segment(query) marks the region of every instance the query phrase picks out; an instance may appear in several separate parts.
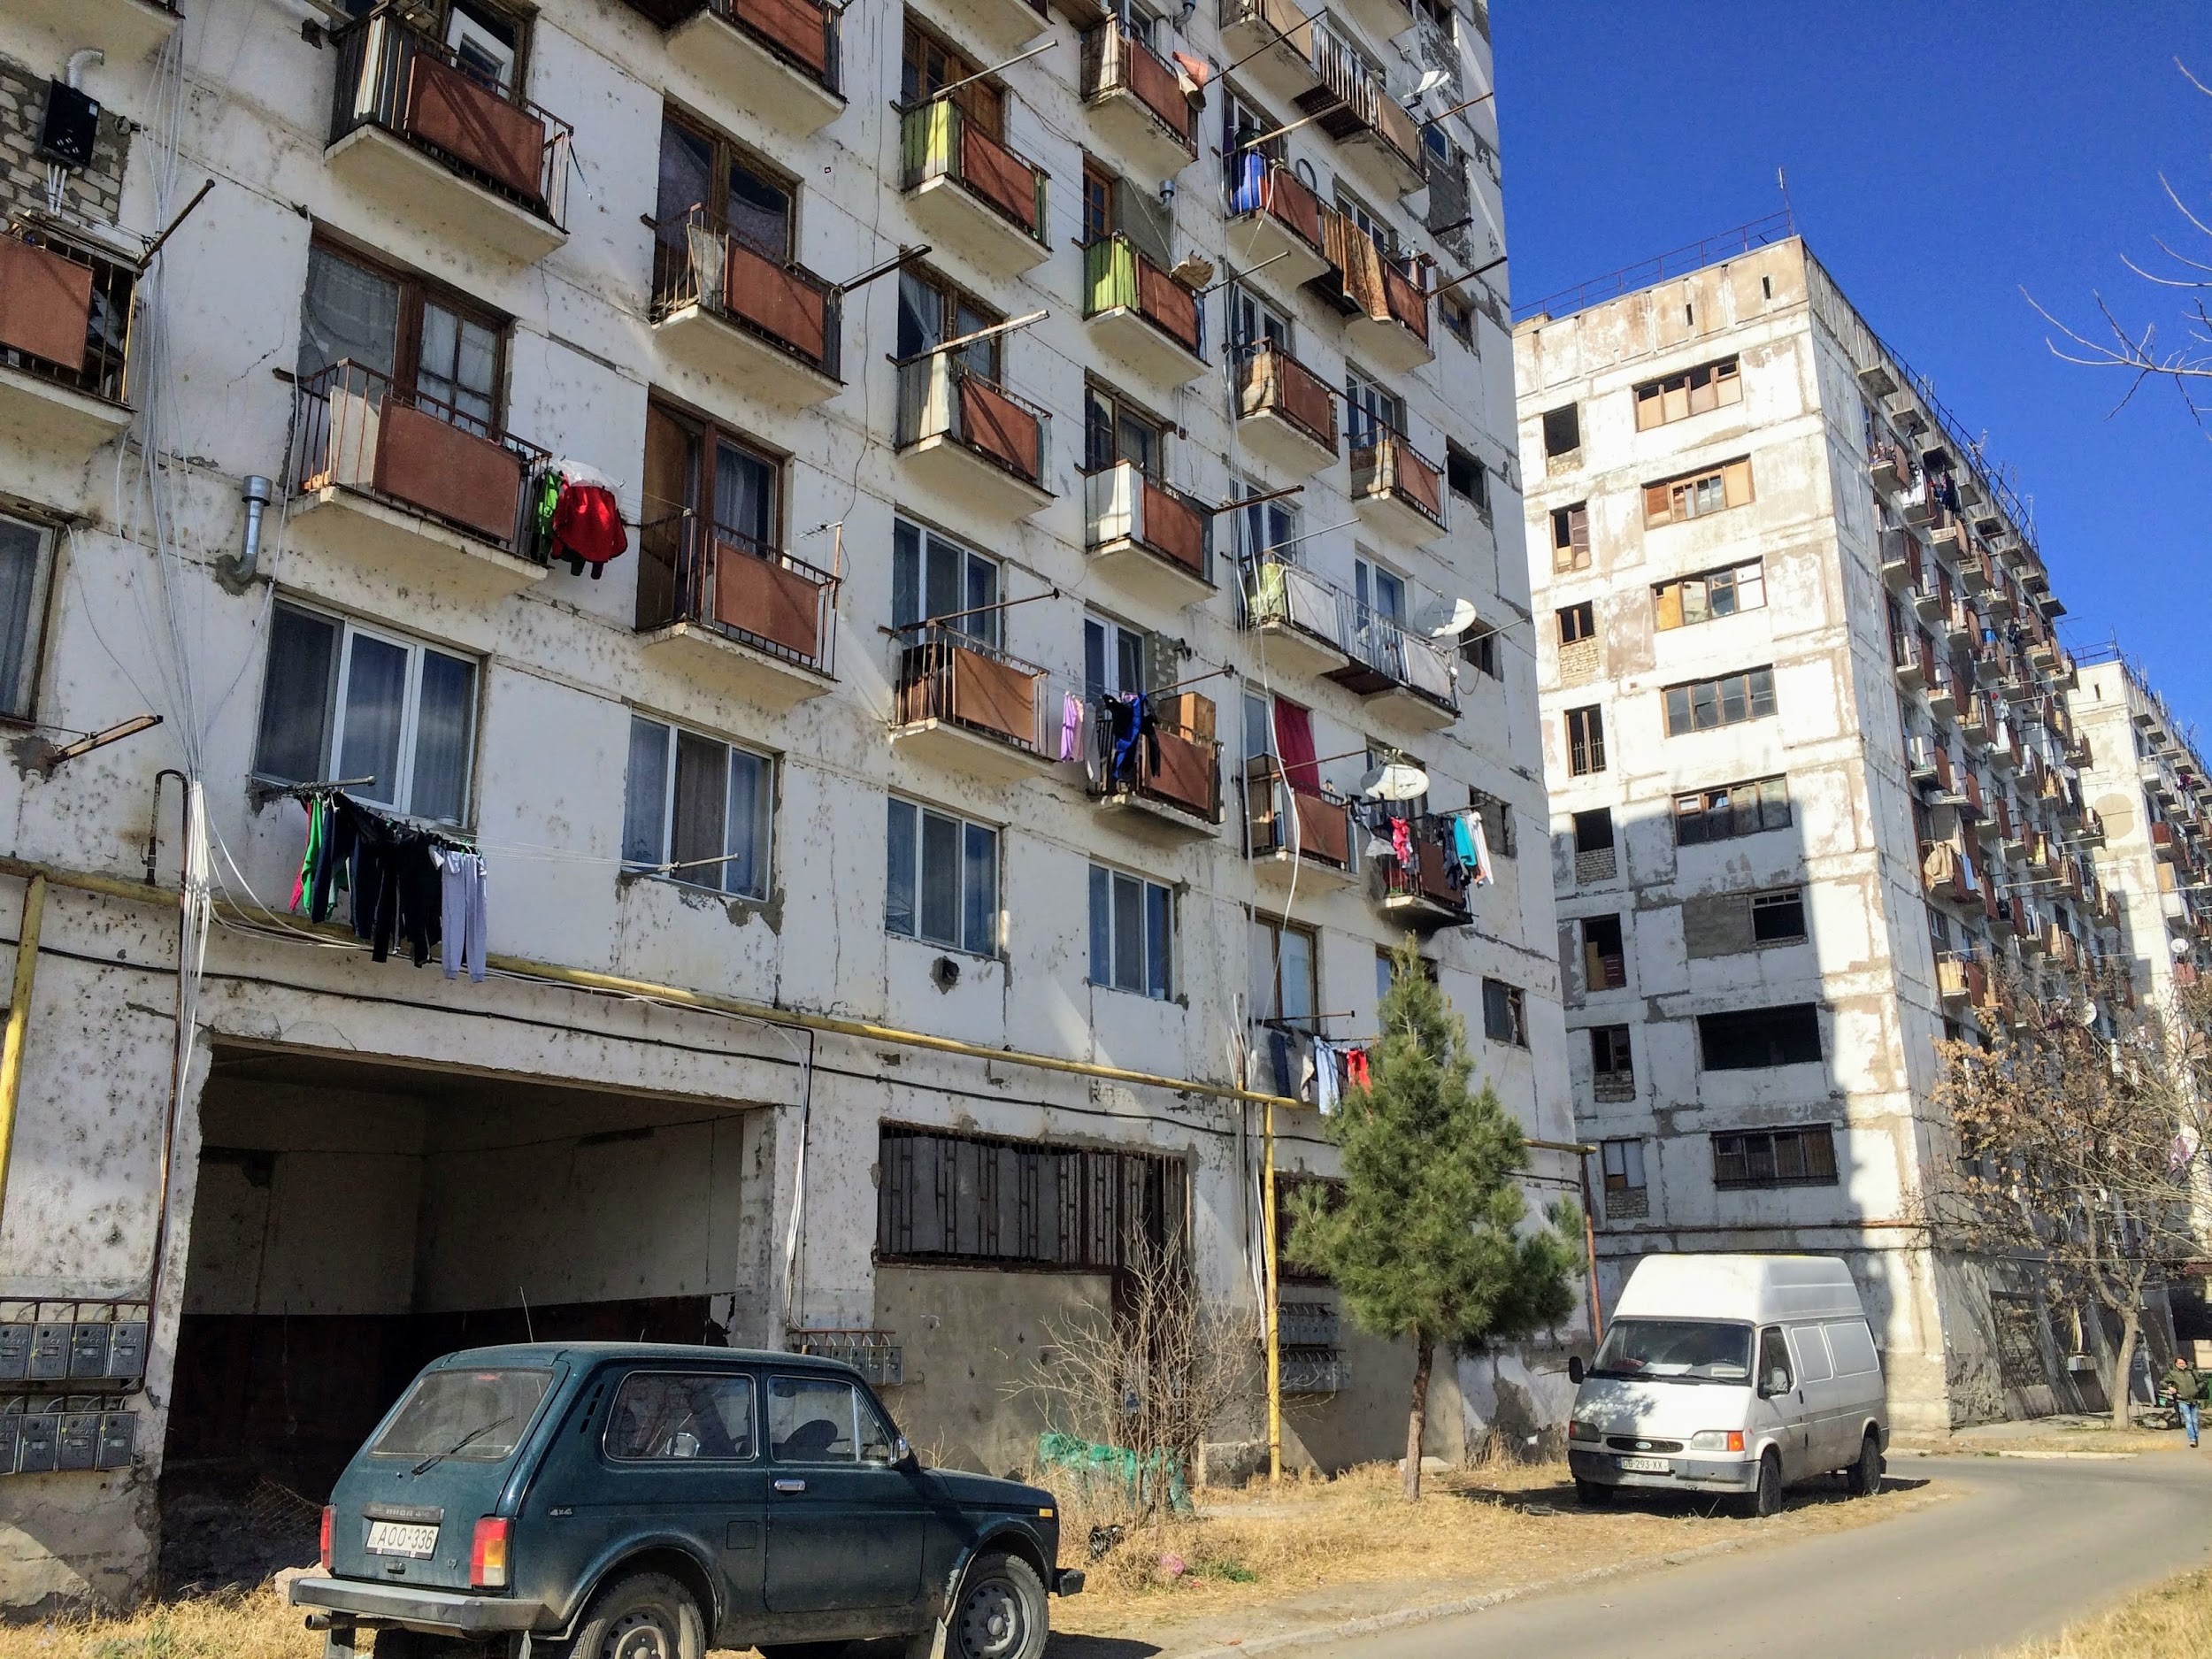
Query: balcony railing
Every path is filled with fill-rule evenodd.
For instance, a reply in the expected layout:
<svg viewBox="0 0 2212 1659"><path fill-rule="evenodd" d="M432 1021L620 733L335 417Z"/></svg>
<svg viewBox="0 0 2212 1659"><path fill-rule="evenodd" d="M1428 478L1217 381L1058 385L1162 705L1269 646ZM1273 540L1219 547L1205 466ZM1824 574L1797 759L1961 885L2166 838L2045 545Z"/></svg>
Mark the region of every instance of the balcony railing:
<svg viewBox="0 0 2212 1659"><path fill-rule="evenodd" d="M1402 434L1370 425L1363 433L1356 431L1350 449L1351 493L1354 499L1386 498L1406 504L1440 530L1446 526L1440 470L1417 451Z"/></svg>
<svg viewBox="0 0 2212 1659"><path fill-rule="evenodd" d="M1371 135L1409 170L1417 181L1425 180L1425 159L1418 126L1390 95L1384 81L1349 44L1324 27L1313 30L1312 62L1321 85L1296 100L1302 113L1317 118L1317 124L1339 141Z"/></svg>
<svg viewBox="0 0 2212 1659"><path fill-rule="evenodd" d="M1243 784L1248 855L1258 858L1294 851L1302 858L1335 870L1348 872L1355 868L1352 803L1325 785L1319 794L1293 788L1275 759L1262 756L1246 764Z"/></svg>
<svg viewBox="0 0 2212 1659"><path fill-rule="evenodd" d="M1373 606L1348 599L1344 633L1353 665L1333 675L1363 695L1394 687L1406 690L1455 715L1458 710L1455 680L1448 657L1433 641L1406 627L1400 620Z"/></svg>
<svg viewBox="0 0 2212 1659"><path fill-rule="evenodd" d="M1176 70L1156 52L1111 19L1087 31L1082 35L1080 56L1081 91L1086 102L1105 98L1127 92L1194 160L1196 155L1195 120Z"/></svg>
<svg viewBox="0 0 2212 1659"><path fill-rule="evenodd" d="M549 558L529 506L550 456L537 446L467 416L439 400L401 389L383 373L343 360L296 384L287 488L295 497L335 488L373 497L403 510L428 514L541 565Z"/></svg>
<svg viewBox="0 0 2212 1659"><path fill-rule="evenodd" d="M1045 458L1050 414L970 368L955 352L938 351L897 364L898 401L895 443L902 450L933 436L945 435L993 465L1038 488L1046 488Z"/></svg>
<svg viewBox="0 0 2212 1659"><path fill-rule="evenodd" d="M835 287L797 263L771 258L743 241L721 217L695 207L656 227L653 315L657 322L693 306L718 316L833 380L841 380L841 296Z"/></svg>
<svg viewBox="0 0 2212 1659"><path fill-rule="evenodd" d="M912 626L901 632L895 684L895 723L909 726L933 721L949 722L1027 754L1043 756L1045 671L941 623Z"/></svg>
<svg viewBox="0 0 2212 1659"><path fill-rule="evenodd" d="M1330 387L1284 349L1270 341L1260 342L1249 351L1240 377L1240 417L1274 415L1333 454L1339 446L1335 395Z"/></svg>
<svg viewBox="0 0 2212 1659"><path fill-rule="evenodd" d="M1204 354L1202 312L1196 293L1138 250L1125 235L1119 234L1085 244L1085 316L1087 319L1115 310L1132 310L1182 349L1202 360Z"/></svg>
<svg viewBox="0 0 2212 1659"><path fill-rule="evenodd" d="M643 632L680 624L695 626L826 676L833 672L835 603L838 578L754 539L684 511L641 528L636 625Z"/></svg>
<svg viewBox="0 0 2212 1659"><path fill-rule="evenodd" d="M1455 887L1450 879L1452 862L1432 835L1436 819L1425 816L1411 823L1412 866L1401 864L1394 853L1371 858L1375 901L1387 910L1424 911L1440 920L1463 920L1471 915L1465 886Z"/></svg>
<svg viewBox="0 0 2212 1659"><path fill-rule="evenodd" d="M1270 158L1256 150L1245 150L1235 159L1228 210L1233 218L1261 213L1285 227L1310 247L1315 254L1325 258L1320 202L1313 191L1285 163Z"/></svg>
<svg viewBox="0 0 2212 1659"><path fill-rule="evenodd" d="M954 99L942 97L902 111L902 189L911 191L933 178L948 178L1041 245L1047 242L1047 173L977 127Z"/></svg>
<svg viewBox="0 0 2212 1659"><path fill-rule="evenodd" d="M1094 800L1117 801L1134 795L1157 802L1217 826L1223 818L1219 760L1221 743L1202 726L1211 719L1212 705L1202 698L1193 701L1204 705L1204 714L1189 723L1161 718L1151 738L1135 738L1125 757L1113 756L1088 790Z"/></svg>
<svg viewBox="0 0 2212 1659"><path fill-rule="evenodd" d="M1922 851L1924 886L1930 897L1951 902L1962 902L1981 897L1981 887L1972 861L1962 847L1951 841L1924 842Z"/></svg>
<svg viewBox="0 0 2212 1659"><path fill-rule="evenodd" d="M56 385L118 404L124 403L135 278L133 268L42 228L11 223L0 227L0 363Z"/></svg>
<svg viewBox="0 0 2212 1659"><path fill-rule="evenodd" d="M1248 629L1273 626L1288 627L1338 651L1344 650L1343 611L1348 601L1341 590L1284 554L1261 551L1246 559L1241 587L1242 626Z"/></svg>
<svg viewBox="0 0 2212 1659"><path fill-rule="evenodd" d="M840 11L810 0L707 0L705 9L744 31L785 63L818 82L826 91L841 96Z"/></svg>
<svg viewBox="0 0 2212 1659"><path fill-rule="evenodd" d="M1128 542L1202 580L1211 583L1211 513L1183 492L1145 473L1133 463L1123 462L1085 474L1087 544L1093 550Z"/></svg>
<svg viewBox="0 0 2212 1659"><path fill-rule="evenodd" d="M507 88L490 83L448 46L406 23L396 6L381 5L334 36L339 53L330 142L334 145L363 126L373 125L439 160L453 171L563 229L572 131L570 126Z"/></svg>

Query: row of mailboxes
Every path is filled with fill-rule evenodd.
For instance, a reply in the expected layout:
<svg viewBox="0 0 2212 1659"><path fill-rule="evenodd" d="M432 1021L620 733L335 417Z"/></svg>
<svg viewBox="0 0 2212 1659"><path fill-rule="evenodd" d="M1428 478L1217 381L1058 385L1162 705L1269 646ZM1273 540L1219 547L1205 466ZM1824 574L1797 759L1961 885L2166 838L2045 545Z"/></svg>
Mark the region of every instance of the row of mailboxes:
<svg viewBox="0 0 2212 1659"><path fill-rule="evenodd" d="M62 1471L129 1469L134 1459L138 1414L133 1411L75 1409L86 1403L71 1399L48 1402L10 1401L0 1411L0 1476ZM20 1409L22 1406L61 1408Z"/></svg>
<svg viewBox="0 0 2212 1659"><path fill-rule="evenodd" d="M148 1325L141 1321L0 1323L0 1382L137 1381L144 1376Z"/></svg>

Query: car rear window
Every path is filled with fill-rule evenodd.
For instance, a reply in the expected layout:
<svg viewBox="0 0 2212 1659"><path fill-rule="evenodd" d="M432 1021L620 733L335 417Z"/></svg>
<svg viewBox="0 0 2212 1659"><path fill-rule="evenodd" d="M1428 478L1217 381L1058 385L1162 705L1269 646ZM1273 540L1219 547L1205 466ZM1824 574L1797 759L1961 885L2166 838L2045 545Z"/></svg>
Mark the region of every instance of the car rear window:
<svg viewBox="0 0 2212 1659"><path fill-rule="evenodd" d="M442 1457L477 1462L500 1462L511 1455L551 1386L554 1373L549 1369L455 1369L434 1371L419 1377L387 1427L370 1449L373 1455L400 1457Z"/></svg>

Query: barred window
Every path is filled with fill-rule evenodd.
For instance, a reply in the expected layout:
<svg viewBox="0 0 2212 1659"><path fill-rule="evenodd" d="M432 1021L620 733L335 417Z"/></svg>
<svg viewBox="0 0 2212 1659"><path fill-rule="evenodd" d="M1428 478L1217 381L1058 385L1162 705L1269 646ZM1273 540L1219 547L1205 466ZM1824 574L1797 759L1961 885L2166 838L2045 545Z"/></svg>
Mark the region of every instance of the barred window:
<svg viewBox="0 0 2212 1659"><path fill-rule="evenodd" d="M1148 1252L1185 1248L1187 1217L1187 1177L1182 1161L1169 1156L950 1134L887 1124L879 1131L877 1256L886 1261L991 1263L1106 1271L1134 1265Z"/></svg>
<svg viewBox="0 0 2212 1659"><path fill-rule="evenodd" d="M1715 1187L1724 1189L1763 1188L1836 1184L1837 1173L1832 1128L1826 1125L1802 1128L1747 1133L1715 1133L1711 1136Z"/></svg>

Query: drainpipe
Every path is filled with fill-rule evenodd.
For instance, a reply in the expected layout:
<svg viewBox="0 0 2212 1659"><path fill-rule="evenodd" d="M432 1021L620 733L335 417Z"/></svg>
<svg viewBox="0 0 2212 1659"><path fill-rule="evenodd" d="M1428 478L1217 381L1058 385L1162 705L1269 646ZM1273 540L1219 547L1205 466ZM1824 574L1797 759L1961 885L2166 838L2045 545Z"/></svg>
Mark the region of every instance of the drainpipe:
<svg viewBox="0 0 2212 1659"><path fill-rule="evenodd" d="M224 555L215 561L219 581L233 595L243 593L256 580L265 511L273 498L273 480L263 475L249 475L242 480L241 492L246 515L241 549L236 555Z"/></svg>
<svg viewBox="0 0 2212 1659"><path fill-rule="evenodd" d="M4 1051L0 1053L0 1212L4 1212L22 1071L28 1015L35 976L38 949L48 881L43 873L32 876L26 886L11 1000L5 1028Z"/></svg>

